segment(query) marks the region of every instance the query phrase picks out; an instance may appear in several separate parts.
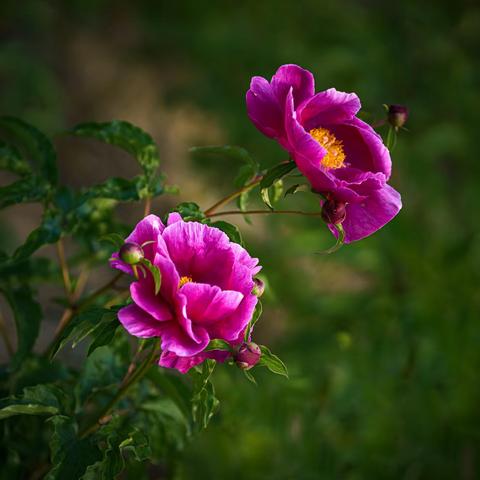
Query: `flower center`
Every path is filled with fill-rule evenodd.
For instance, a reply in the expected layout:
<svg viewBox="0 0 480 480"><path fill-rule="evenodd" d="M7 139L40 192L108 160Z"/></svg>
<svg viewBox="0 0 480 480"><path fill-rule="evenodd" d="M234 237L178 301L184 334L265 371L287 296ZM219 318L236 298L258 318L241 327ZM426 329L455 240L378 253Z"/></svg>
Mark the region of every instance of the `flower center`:
<svg viewBox="0 0 480 480"><path fill-rule="evenodd" d="M182 276L179 281L179 284L178 288L180 288L184 286L185 284L193 281L192 277L186 276Z"/></svg>
<svg viewBox="0 0 480 480"><path fill-rule="evenodd" d="M327 129L323 128L313 128L309 133L327 152L322 161L323 166L329 169L334 169L343 167L346 156L344 152L342 141L337 139L335 135Z"/></svg>

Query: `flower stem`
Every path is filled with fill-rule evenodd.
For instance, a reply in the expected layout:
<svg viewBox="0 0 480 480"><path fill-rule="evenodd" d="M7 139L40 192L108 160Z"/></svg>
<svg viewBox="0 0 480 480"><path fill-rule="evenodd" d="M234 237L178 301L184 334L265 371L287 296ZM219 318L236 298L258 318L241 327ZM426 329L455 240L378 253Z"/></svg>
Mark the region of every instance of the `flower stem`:
<svg viewBox="0 0 480 480"><path fill-rule="evenodd" d="M108 420L108 416L114 407L125 395L128 391L136 382L140 380L147 374L149 369L153 364L156 358L158 342L156 342L147 358L142 363L139 367L132 372L130 368L128 369L125 377L122 381L117 392L107 405L96 415L95 420L84 428L79 434L79 438L84 438L93 433L104 423Z"/></svg>
<svg viewBox="0 0 480 480"><path fill-rule="evenodd" d="M63 241L61 238L57 241L56 246L57 254L62 274L63 282L66 295L69 302L71 302L72 296L72 286L70 277L68 267L66 260L64 246Z"/></svg>
<svg viewBox="0 0 480 480"><path fill-rule="evenodd" d="M207 217L211 217L214 211L220 207L228 203L239 196L243 193L253 188L261 182L263 175L257 175L252 181L240 189L232 193L221 199L209 208L204 212Z"/></svg>
<svg viewBox="0 0 480 480"><path fill-rule="evenodd" d="M145 199L144 212L144 217L150 214L151 208L151 206L152 200L150 196L147 196Z"/></svg>
<svg viewBox="0 0 480 480"><path fill-rule="evenodd" d="M295 210L249 210L245 211L237 210L232 210L226 211L216 213L212 213L205 216L210 217L229 215L235 215L240 214L244 215L267 214L287 214L309 216L321 216L321 212L306 212Z"/></svg>
<svg viewBox="0 0 480 480"><path fill-rule="evenodd" d="M107 283L79 302L73 304L65 310L59 323L53 339L45 351L45 354L48 355L65 329L72 319L74 315L90 304L101 295L113 287L118 280L123 274L120 272L107 282Z"/></svg>

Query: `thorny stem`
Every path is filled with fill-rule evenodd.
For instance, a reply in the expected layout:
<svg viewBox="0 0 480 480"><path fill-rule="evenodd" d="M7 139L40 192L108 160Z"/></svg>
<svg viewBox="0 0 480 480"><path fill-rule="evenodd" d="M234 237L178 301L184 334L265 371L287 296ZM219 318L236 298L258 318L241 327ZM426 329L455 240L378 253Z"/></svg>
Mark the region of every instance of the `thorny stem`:
<svg viewBox="0 0 480 480"><path fill-rule="evenodd" d="M321 216L321 212L306 212L295 210L249 210L245 211L237 210L231 210L229 211L225 211L216 213L212 213L205 216L209 217L209 218L217 216L232 215L240 214L244 215L267 214L288 214L308 216Z"/></svg>
<svg viewBox="0 0 480 480"><path fill-rule="evenodd" d="M204 212L207 217L213 216L213 212L222 206L228 203L239 196L243 193L251 189L260 183L264 175L258 175L249 183L240 189L232 193L221 199L209 208Z"/></svg>
<svg viewBox="0 0 480 480"><path fill-rule="evenodd" d="M57 241L56 246L57 254L59 261L62 274L63 282L66 295L69 302L71 302L72 296L72 286L67 263L66 261L63 241L61 238Z"/></svg>
<svg viewBox="0 0 480 480"><path fill-rule="evenodd" d="M79 434L79 438L84 438L93 433L103 424L109 420L108 416L113 408L119 400L121 400L128 391L130 387L143 378L147 373L149 369L156 359L158 342L156 342L148 356L137 369L132 372L128 369L125 377L122 381L116 394L106 406L101 410L92 423L84 428Z"/></svg>

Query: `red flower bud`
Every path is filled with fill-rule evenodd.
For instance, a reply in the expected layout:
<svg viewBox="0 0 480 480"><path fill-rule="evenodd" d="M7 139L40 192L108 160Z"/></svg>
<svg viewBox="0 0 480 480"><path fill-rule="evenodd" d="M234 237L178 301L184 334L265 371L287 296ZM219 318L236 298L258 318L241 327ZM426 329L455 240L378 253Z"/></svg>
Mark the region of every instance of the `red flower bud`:
<svg viewBox="0 0 480 480"><path fill-rule="evenodd" d="M144 257L144 252L141 246L135 243L126 243L119 249L119 258L126 263L130 265L135 265L139 263Z"/></svg>
<svg viewBox="0 0 480 480"><path fill-rule="evenodd" d="M243 343L234 357L236 365L241 369L248 370L257 364L261 356L261 349L256 343L252 342Z"/></svg>
<svg viewBox="0 0 480 480"><path fill-rule="evenodd" d="M260 297L263 295L265 288L265 283L261 280L259 278L254 278L253 280L254 282L254 286L252 292L252 294L258 297Z"/></svg>
<svg viewBox="0 0 480 480"><path fill-rule="evenodd" d="M338 202L332 199L328 199L323 203L321 215L323 220L328 224L341 224L345 220L346 214L346 206L345 202Z"/></svg>
<svg viewBox="0 0 480 480"><path fill-rule="evenodd" d="M391 125L397 129L402 127L406 122L408 118L409 113L408 108L402 105L388 105L388 121Z"/></svg>

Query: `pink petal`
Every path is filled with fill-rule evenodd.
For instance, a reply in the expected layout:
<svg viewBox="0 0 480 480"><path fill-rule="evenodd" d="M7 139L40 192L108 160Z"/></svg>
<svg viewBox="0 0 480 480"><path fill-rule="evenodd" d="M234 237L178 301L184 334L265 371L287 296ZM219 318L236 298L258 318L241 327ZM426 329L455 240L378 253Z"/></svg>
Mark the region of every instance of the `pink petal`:
<svg viewBox="0 0 480 480"><path fill-rule="evenodd" d="M206 359L212 359L223 363L230 355L230 351L211 350L213 351L203 352L197 355L186 357L181 357L170 351L163 351L158 364L163 367L176 369L182 373L186 373L195 366L201 363Z"/></svg>
<svg viewBox="0 0 480 480"><path fill-rule="evenodd" d="M119 321L123 326L131 335L142 338L159 337L161 332L161 323L156 320L143 310L133 303L119 310L118 315Z"/></svg>
<svg viewBox="0 0 480 480"><path fill-rule="evenodd" d="M169 321L167 322L160 322L160 332L162 350L168 350L180 356L189 356L198 354L206 348L210 342L210 338L206 330L200 327L195 327L195 335L199 341L195 341L187 335L176 321Z"/></svg>
<svg viewBox="0 0 480 480"><path fill-rule="evenodd" d="M341 123L352 119L361 107L360 101L357 95L353 93L340 92L333 88L331 88L315 95L302 104L297 113L299 122L303 125L306 131L326 125Z"/></svg>
<svg viewBox="0 0 480 480"><path fill-rule="evenodd" d="M160 295L155 295L154 284L153 280L149 277L146 279L134 282L130 286L130 290L131 296L136 305L151 315L155 320L162 321L172 320L172 313L169 307Z"/></svg>
<svg viewBox="0 0 480 480"><path fill-rule="evenodd" d="M187 316L194 322L199 324L206 325L216 322L232 314L237 308L244 297L242 293L230 290L222 290L218 287L204 284L190 282L184 285L180 291L187 298L186 308Z"/></svg>
<svg viewBox="0 0 480 480"><path fill-rule="evenodd" d="M301 103L314 95L314 78L311 72L296 65L292 64L288 64L280 67L272 78L271 83L272 90L282 106L289 91L292 91L294 106L296 109Z"/></svg>

